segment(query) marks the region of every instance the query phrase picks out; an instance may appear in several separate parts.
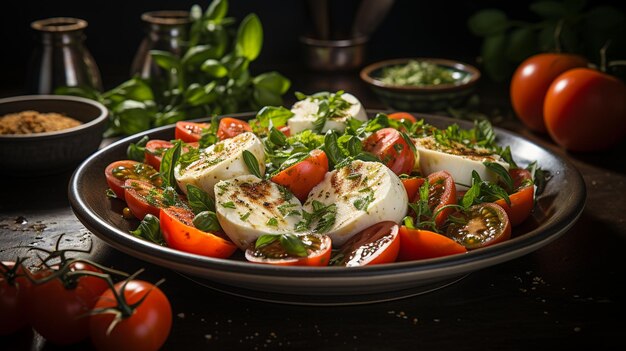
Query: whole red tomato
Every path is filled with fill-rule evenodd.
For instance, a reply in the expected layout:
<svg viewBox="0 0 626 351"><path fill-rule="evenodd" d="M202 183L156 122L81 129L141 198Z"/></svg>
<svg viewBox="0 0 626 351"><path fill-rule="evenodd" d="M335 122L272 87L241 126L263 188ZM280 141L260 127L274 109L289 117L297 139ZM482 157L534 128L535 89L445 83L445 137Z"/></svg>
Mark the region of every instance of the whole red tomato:
<svg viewBox="0 0 626 351"><path fill-rule="evenodd" d="M544 124L543 109L545 96L547 91L554 79L562 73L573 68L587 66L587 60L582 57L570 54L541 53L530 57L520 64L512 78L510 89L511 102L514 110L520 120L529 128L538 132L546 132L546 128Z"/></svg>
<svg viewBox="0 0 626 351"><path fill-rule="evenodd" d="M129 280L115 284L116 294L122 296L128 310L126 314L120 311L121 315L121 320L114 322L115 314L106 312L91 315L89 319L89 326L91 339L97 350L124 350L145 351L158 350L168 338L172 323L172 317L171 306L167 297L158 287L148 282L140 280ZM116 309L121 308L112 290L108 288L101 296L94 307L94 311L106 309ZM115 323L111 328L111 323Z"/></svg>
<svg viewBox="0 0 626 351"><path fill-rule="evenodd" d="M592 151L605 149L614 145L626 136L626 85L616 78L596 70L585 68L578 68L567 71L556 78L547 91L544 107L544 114L547 130L554 141L565 148L572 151Z"/></svg>
<svg viewBox="0 0 626 351"><path fill-rule="evenodd" d="M14 262L2 262L0 265L0 335L7 335L15 332L25 327L28 323L27 316L24 312L27 306L31 287L30 280L27 279L25 270L20 264L16 267Z"/></svg>

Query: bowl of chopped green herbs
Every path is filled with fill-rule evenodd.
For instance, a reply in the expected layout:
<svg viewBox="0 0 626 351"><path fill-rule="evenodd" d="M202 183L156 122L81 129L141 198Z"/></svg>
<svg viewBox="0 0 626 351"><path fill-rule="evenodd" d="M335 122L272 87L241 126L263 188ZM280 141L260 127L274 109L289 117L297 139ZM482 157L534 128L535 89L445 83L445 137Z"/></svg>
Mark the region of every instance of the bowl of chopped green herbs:
<svg viewBox="0 0 626 351"><path fill-rule="evenodd" d="M368 84L386 106L396 110L419 112L444 111L448 108L461 105L472 95L481 76L480 71L471 65L458 61L435 58L405 58L380 61L369 65L362 69L360 73L361 79Z"/></svg>

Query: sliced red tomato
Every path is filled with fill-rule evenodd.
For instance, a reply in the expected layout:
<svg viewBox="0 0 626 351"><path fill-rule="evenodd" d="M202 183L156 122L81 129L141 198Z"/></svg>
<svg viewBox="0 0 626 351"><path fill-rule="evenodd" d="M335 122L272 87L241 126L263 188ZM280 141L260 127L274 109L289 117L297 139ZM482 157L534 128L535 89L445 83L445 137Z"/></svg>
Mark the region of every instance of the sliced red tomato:
<svg viewBox="0 0 626 351"><path fill-rule="evenodd" d="M155 139L147 142L145 149L145 157L146 163L153 167L155 169L160 169L161 160L163 155L166 150L171 148L175 145L168 141Z"/></svg>
<svg viewBox="0 0 626 351"><path fill-rule="evenodd" d="M278 128L279 131L283 133L286 137L290 137L291 135L290 131L290 127L287 125L286 125Z"/></svg>
<svg viewBox="0 0 626 351"><path fill-rule="evenodd" d="M147 213L151 214L155 216L159 216L159 208L166 207L163 202L163 190L148 182L137 180L129 179L124 183L125 193L125 199L128 207L133 215L140 220L144 218Z"/></svg>
<svg viewBox="0 0 626 351"><path fill-rule="evenodd" d="M327 235L315 234L305 234L303 235L272 235L272 241L265 245L258 247L252 247L246 250L245 255L246 259L251 262L284 266L327 266L330 260L332 245L331 239ZM292 243L295 239L297 246Z"/></svg>
<svg viewBox="0 0 626 351"><path fill-rule="evenodd" d="M456 186L452 177L447 171L438 171L427 176L429 184L429 198L428 203L431 210L434 213L438 211L444 206L456 204ZM454 208L449 207L440 211L435 218L436 227L441 227L445 222L450 213L454 211Z"/></svg>
<svg viewBox="0 0 626 351"><path fill-rule="evenodd" d="M412 177L408 178L402 178L401 180L405 188L410 203L414 202L418 199L419 195L419 189L423 184L426 178L416 177Z"/></svg>
<svg viewBox="0 0 626 351"><path fill-rule="evenodd" d="M31 281L25 276L28 274L22 265L15 266L15 262L2 262L0 265L0 335L7 335L18 331L25 327L28 323L27 315L25 311L29 302L29 296L31 289Z"/></svg>
<svg viewBox="0 0 626 351"><path fill-rule="evenodd" d="M370 152L379 158L381 162L391 169L396 175L405 174L409 174L413 169L415 162L415 157L413 152L398 130L391 128L383 128L371 134L364 142L363 146L364 150Z"/></svg>
<svg viewBox="0 0 626 351"><path fill-rule="evenodd" d="M119 199L125 199L124 182L128 179L139 180L149 182L156 186L160 186L162 181L159 172L149 165L131 160L122 160L113 162L106 167L105 172L106 181L109 187Z"/></svg>
<svg viewBox="0 0 626 351"><path fill-rule="evenodd" d="M468 252L464 246L445 236L431 231L418 229L410 229L405 226L401 226L399 230L400 242L400 247L398 257L398 261L407 261L439 257Z"/></svg>
<svg viewBox="0 0 626 351"><path fill-rule="evenodd" d="M408 121L413 123L417 122L417 119L411 114L407 112L397 112L389 114L388 113L388 118L391 119L402 121L403 120Z"/></svg>
<svg viewBox="0 0 626 351"><path fill-rule="evenodd" d="M80 277L67 278L62 279L58 277L40 284L34 284L31 292L27 311L31 326L48 341L54 344L63 345L73 344L86 339L89 333L88 320L89 314L99 297L108 287L104 279L91 276L82 276ZM84 271L101 272L96 267L80 262L71 263L70 271L75 272ZM34 274L34 279L40 280L53 274L55 270L45 269Z"/></svg>
<svg viewBox="0 0 626 351"><path fill-rule="evenodd" d="M201 138L203 130L210 128L210 123L203 123L184 121L177 121L175 127L175 138L187 143L198 142Z"/></svg>
<svg viewBox="0 0 626 351"><path fill-rule="evenodd" d="M193 227L193 221L194 215L192 211L178 207L171 206L171 207L161 209L159 215L161 229L164 239L169 247L179 250L200 255L221 258L226 258L231 256L238 247L230 241L216 233L205 232Z"/></svg>
<svg viewBox="0 0 626 351"><path fill-rule="evenodd" d="M316 149L310 152L309 156L303 160L283 170L272 177L271 181L286 187L302 202L304 202L312 188L321 182L324 178L329 168L327 156L324 151Z"/></svg>
<svg viewBox="0 0 626 351"><path fill-rule="evenodd" d="M503 208L494 203L481 203L470 207L467 211L458 211L451 215L456 219L447 226L446 235L467 248L468 249L475 249L492 245L509 239L511 235L511 224L507 215Z"/></svg>
<svg viewBox="0 0 626 351"><path fill-rule="evenodd" d="M509 194L510 204L509 206L504 199L497 200L495 203L501 206L506 211L512 226L517 226L526 220L529 216L534 206L534 185L532 182L532 176L528 170L524 169L512 169L508 171L514 182L514 189L513 193Z"/></svg>
<svg viewBox="0 0 626 351"><path fill-rule="evenodd" d="M342 245L337 253L333 256L332 265L341 266L359 266L379 264L395 262L398 255L400 245L399 232L399 227L396 223L389 221L385 221L376 224L356 234Z"/></svg>
<svg viewBox="0 0 626 351"><path fill-rule="evenodd" d="M252 130L251 126L245 121L234 118L229 117L225 117L220 120L218 129L217 133L217 137L222 140L234 137L242 133L247 132L251 132Z"/></svg>
<svg viewBox="0 0 626 351"><path fill-rule="evenodd" d="M116 351L124 350L145 351L154 351L159 350L168 338L172 323L172 314L170 302L160 288L148 282L139 280L117 282L114 287L116 294L121 297L132 312L128 315L121 314L122 318L110 329L115 317L114 313L97 313L89 316L89 326L91 339L97 350ZM120 310L118 303L112 290L108 288L99 298L93 310L112 309Z"/></svg>

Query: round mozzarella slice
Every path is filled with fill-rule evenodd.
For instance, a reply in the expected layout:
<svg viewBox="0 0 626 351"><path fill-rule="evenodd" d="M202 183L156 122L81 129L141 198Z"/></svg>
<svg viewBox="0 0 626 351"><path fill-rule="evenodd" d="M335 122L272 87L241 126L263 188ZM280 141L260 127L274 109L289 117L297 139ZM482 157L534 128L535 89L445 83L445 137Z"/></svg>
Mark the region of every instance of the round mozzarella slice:
<svg viewBox="0 0 626 351"><path fill-rule="evenodd" d="M254 134L250 132L245 132L234 137L220 141L200 152L200 158L183 169L178 164L175 169L175 177L181 190L186 193L186 185L191 184L200 188L213 197L215 184L221 180L243 175L251 174L243 158L243 151L246 150L252 153L256 157L259 162L259 168L262 174L265 169L265 154L263 145L260 139Z"/></svg>
<svg viewBox="0 0 626 351"><path fill-rule="evenodd" d="M306 130L312 130L314 127L314 122L317 118L319 107L318 102L308 98L294 104L291 110L295 115L288 120L288 125L292 134L293 135ZM341 116L332 116L326 120L325 124L321 131L323 133L331 129L341 132L345 130L347 124L347 120L352 117L362 121L367 121L367 115L364 107L356 97L348 93L345 93L340 96L351 105L345 113Z"/></svg>
<svg viewBox="0 0 626 351"><path fill-rule="evenodd" d="M262 180L252 175L247 175L221 181L215 185L216 214L222 228L227 235L237 246L243 250L247 249L260 235L269 234L294 233L295 225L302 220L302 207L300 201L287 190L268 180Z"/></svg>
<svg viewBox="0 0 626 351"><path fill-rule="evenodd" d="M407 195L401 181L395 173L381 163L375 162L365 162L357 160L345 167L327 173L324 180L312 189L304 206L304 210L315 215L316 209L324 208L331 214L325 219L317 219L310 224L310 229L330 236L334 247L340 246L354 235L374 224L384 221L400 222L406 214L408 203ZM331 226L327 221L334 211L334 222Z"/></svg>
<svg viewBox="0 0 626 351"><path fill-rule="evenodd" d="M437 150L432 137L414 139L419 162L419 171L425 176L435 172L445 170L451 175L457 185L457 189L467 189L472 183L472 171L476 171L481 179L493 182L497 181L497 175L488 169L483 163L484 161L496 162L502 165L505 169L509 169L508 163L502 161L500 156L495 154L490 154L487 150L481 149L474 152L465 148L459 148L455 150L455 154L441 150Z"/></svg>

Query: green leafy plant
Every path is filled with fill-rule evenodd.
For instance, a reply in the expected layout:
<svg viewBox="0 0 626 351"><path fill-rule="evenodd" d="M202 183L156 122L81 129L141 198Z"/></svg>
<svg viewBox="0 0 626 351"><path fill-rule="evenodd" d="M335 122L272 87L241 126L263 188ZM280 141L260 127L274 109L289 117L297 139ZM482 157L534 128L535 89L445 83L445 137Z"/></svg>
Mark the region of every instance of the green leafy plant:
<svg viewBox="0 0 626 351"><path fill-rule="evenodd" d="M585 0L542 0L532 2L529 6L530 11L538 17L534 22L512 19L502 10L490 8L479 11L469 18L468 27L473 34L483 38L481 53L483 67L488 76L496 81L503 81L510 77L515 67L527 57L540 52L560 51L580 54L599 65L600 59L600 50L607 42L611 41L612 56L623 56L626 52L626 17L623 12L616 8L604 5L587 8Z"/></svg>
<svg viewBox="0 0 626 351"><path fill-rule="evenodd" d="M199 5L194 5L190 11L191 24L187 47L181 57L165 51L151 50L150 55L154 62L164 73L162 78L146 79L135 77L104 93L78 87L64 87L57 89L56 94L76 95L98 100L108 108L110 113L110 124L105 136L130 135L157 126L167 125L182 120L233 113L248 110L256 110L265 105L280 106L283 102L282 97L290 87L290 81L278 72L267 72L252 77L248 66L260 55L263 41L263 29L259 19L254 13L243 18L236 32L233 27L235 20L227 16L228 0L213 0L204 13Z"/></svg>

